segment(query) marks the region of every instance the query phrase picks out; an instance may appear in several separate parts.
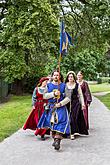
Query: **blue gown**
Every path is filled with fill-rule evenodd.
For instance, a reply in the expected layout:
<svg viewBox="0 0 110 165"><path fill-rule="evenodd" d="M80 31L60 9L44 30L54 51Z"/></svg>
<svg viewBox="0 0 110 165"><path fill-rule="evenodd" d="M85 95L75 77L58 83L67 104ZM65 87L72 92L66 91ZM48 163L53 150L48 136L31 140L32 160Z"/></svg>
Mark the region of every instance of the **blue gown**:
<svg viewBox="0 0 110 165"><path fill-rule="evenodd" d="M57 99L55 98L50 98L49 100L48 98L49 110L48 112L45 111L41 117L37 127L40 128L47 128L45 127L52 129L50 130L65 134L69 134L70 132L70 125L68 111L66 107L67 106L63 106L55 109L55 111L53 114L52 112L54 105L57 101ZM61 94L59 99L58 102L62 101L64 99L65 87L65 83L60 83L60 92ZM52 83L48 83L47 85L48 93L52 92L53 90L58 89L58 85L56 85ZM53 120L52 122L52 118L53 116Z"/></svg>

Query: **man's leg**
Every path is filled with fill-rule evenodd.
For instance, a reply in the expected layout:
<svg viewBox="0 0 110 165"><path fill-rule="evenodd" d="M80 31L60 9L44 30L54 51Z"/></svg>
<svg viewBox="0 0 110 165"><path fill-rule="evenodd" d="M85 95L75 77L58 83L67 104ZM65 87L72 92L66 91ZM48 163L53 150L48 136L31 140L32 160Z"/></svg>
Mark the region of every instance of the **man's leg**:
<svg viewBox="0 0 110 165"><path fill-rule="evenodd" d="M55 145L53 145L55 148L55 150L59 150L60 149L60 145L62 138L62 133L59 133L57 131L54 137L54 143L53 144Z"/></svg>
<svg viewBox="0 0 110 165"><path fill-rule="evenodd" d="M55 139L56 131L52 131L52 138L54 139L54 143L53 141L52 146L55 146Z"/></svg>

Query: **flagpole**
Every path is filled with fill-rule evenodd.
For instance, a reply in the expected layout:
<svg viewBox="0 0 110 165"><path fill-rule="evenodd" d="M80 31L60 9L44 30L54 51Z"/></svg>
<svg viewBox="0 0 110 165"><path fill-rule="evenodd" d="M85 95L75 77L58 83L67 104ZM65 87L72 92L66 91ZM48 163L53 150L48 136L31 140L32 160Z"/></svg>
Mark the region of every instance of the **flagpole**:
<svg viewBox="0 0 110 165"><path fill-rule="evenodd" d="M61 52L58 60L58 68L59 76L60 76L60 70L61 58ZM60 92L60 79L61 77L59 77L58 83L58 89ZM60 98L57 98L57 104L59 99Z"/></svg>
<svg viewBox="0 0 110 165"><path fill-rule="evenodd" d="M60 76L60 68L62 53L61 55L61 51L60 49L60 53L58 61L58 68L59 76ZM60 47L61 45L61 40L62 36L61 38L62 33L61 35L62 31L62 23L61 25L60 38ZM60 92L60 79L61 77L59 77L58 83L58 89ZM59 99L60 98L57 98L57 104Z"/></svg>

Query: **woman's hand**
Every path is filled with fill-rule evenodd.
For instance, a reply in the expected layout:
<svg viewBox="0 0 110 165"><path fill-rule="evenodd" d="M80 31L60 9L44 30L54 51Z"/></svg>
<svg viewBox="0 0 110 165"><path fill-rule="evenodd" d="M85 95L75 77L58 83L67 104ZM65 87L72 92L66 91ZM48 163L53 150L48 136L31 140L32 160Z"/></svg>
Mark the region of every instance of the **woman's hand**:
<svg viewBox="0 0 110 165"><path fill-rule="evenodd" d="M89 107L90 105L88 102L87 106Z"/></svg>
<svg viewBox="0 0 110 165"><path fill-rule="evenodd" d="M35 109L35 106L33 106L33 109Z"/></svg>
<svg viewBox="0 0 110 165"><path fill-rule="evenodd" d="M86 108L86 106L84 105L82 105L82 110Z"/></svg>

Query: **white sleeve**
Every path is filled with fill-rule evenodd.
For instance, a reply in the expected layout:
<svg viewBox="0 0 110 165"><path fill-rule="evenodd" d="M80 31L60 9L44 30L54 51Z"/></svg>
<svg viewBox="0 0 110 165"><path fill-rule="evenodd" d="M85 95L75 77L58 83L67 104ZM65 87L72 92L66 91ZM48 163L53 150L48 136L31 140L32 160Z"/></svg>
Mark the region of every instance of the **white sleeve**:
<svg viewBox="0 0 110 165"><path fill-rule="evenodd" d="M82 106L84 106L84 99L82 91L80 85L78 87L79 98Z"/></svg>
<svg viewBox="0 0 110 165"><path fill-rule="evenodd" d="M71 100L71 93L66 87L65 90L65 98L60 102L62 106L63 106L70 102Z"/></svg>
<svg viewBox="0 0 110 165"><path fill-rule="evenodd" d="M43 98L45 99L49 99L54 97L54 92L52 92L48 93L47 90L48 92L47 88L47 86L44 91Z"/></svg>
<svg viewBox="0 0 110 165"><path fill-rule="evenodd" d="M35 88L32 95L32 106L34 106L37 100L36 93L37 88Z"/></svg>
<svg viewBox="0 0 110 165"><path fill-rule="evenodd" d="M65 97L61 102L60 100L61 106L63 106L70 102L70 99L67 97Z"/></svg>

